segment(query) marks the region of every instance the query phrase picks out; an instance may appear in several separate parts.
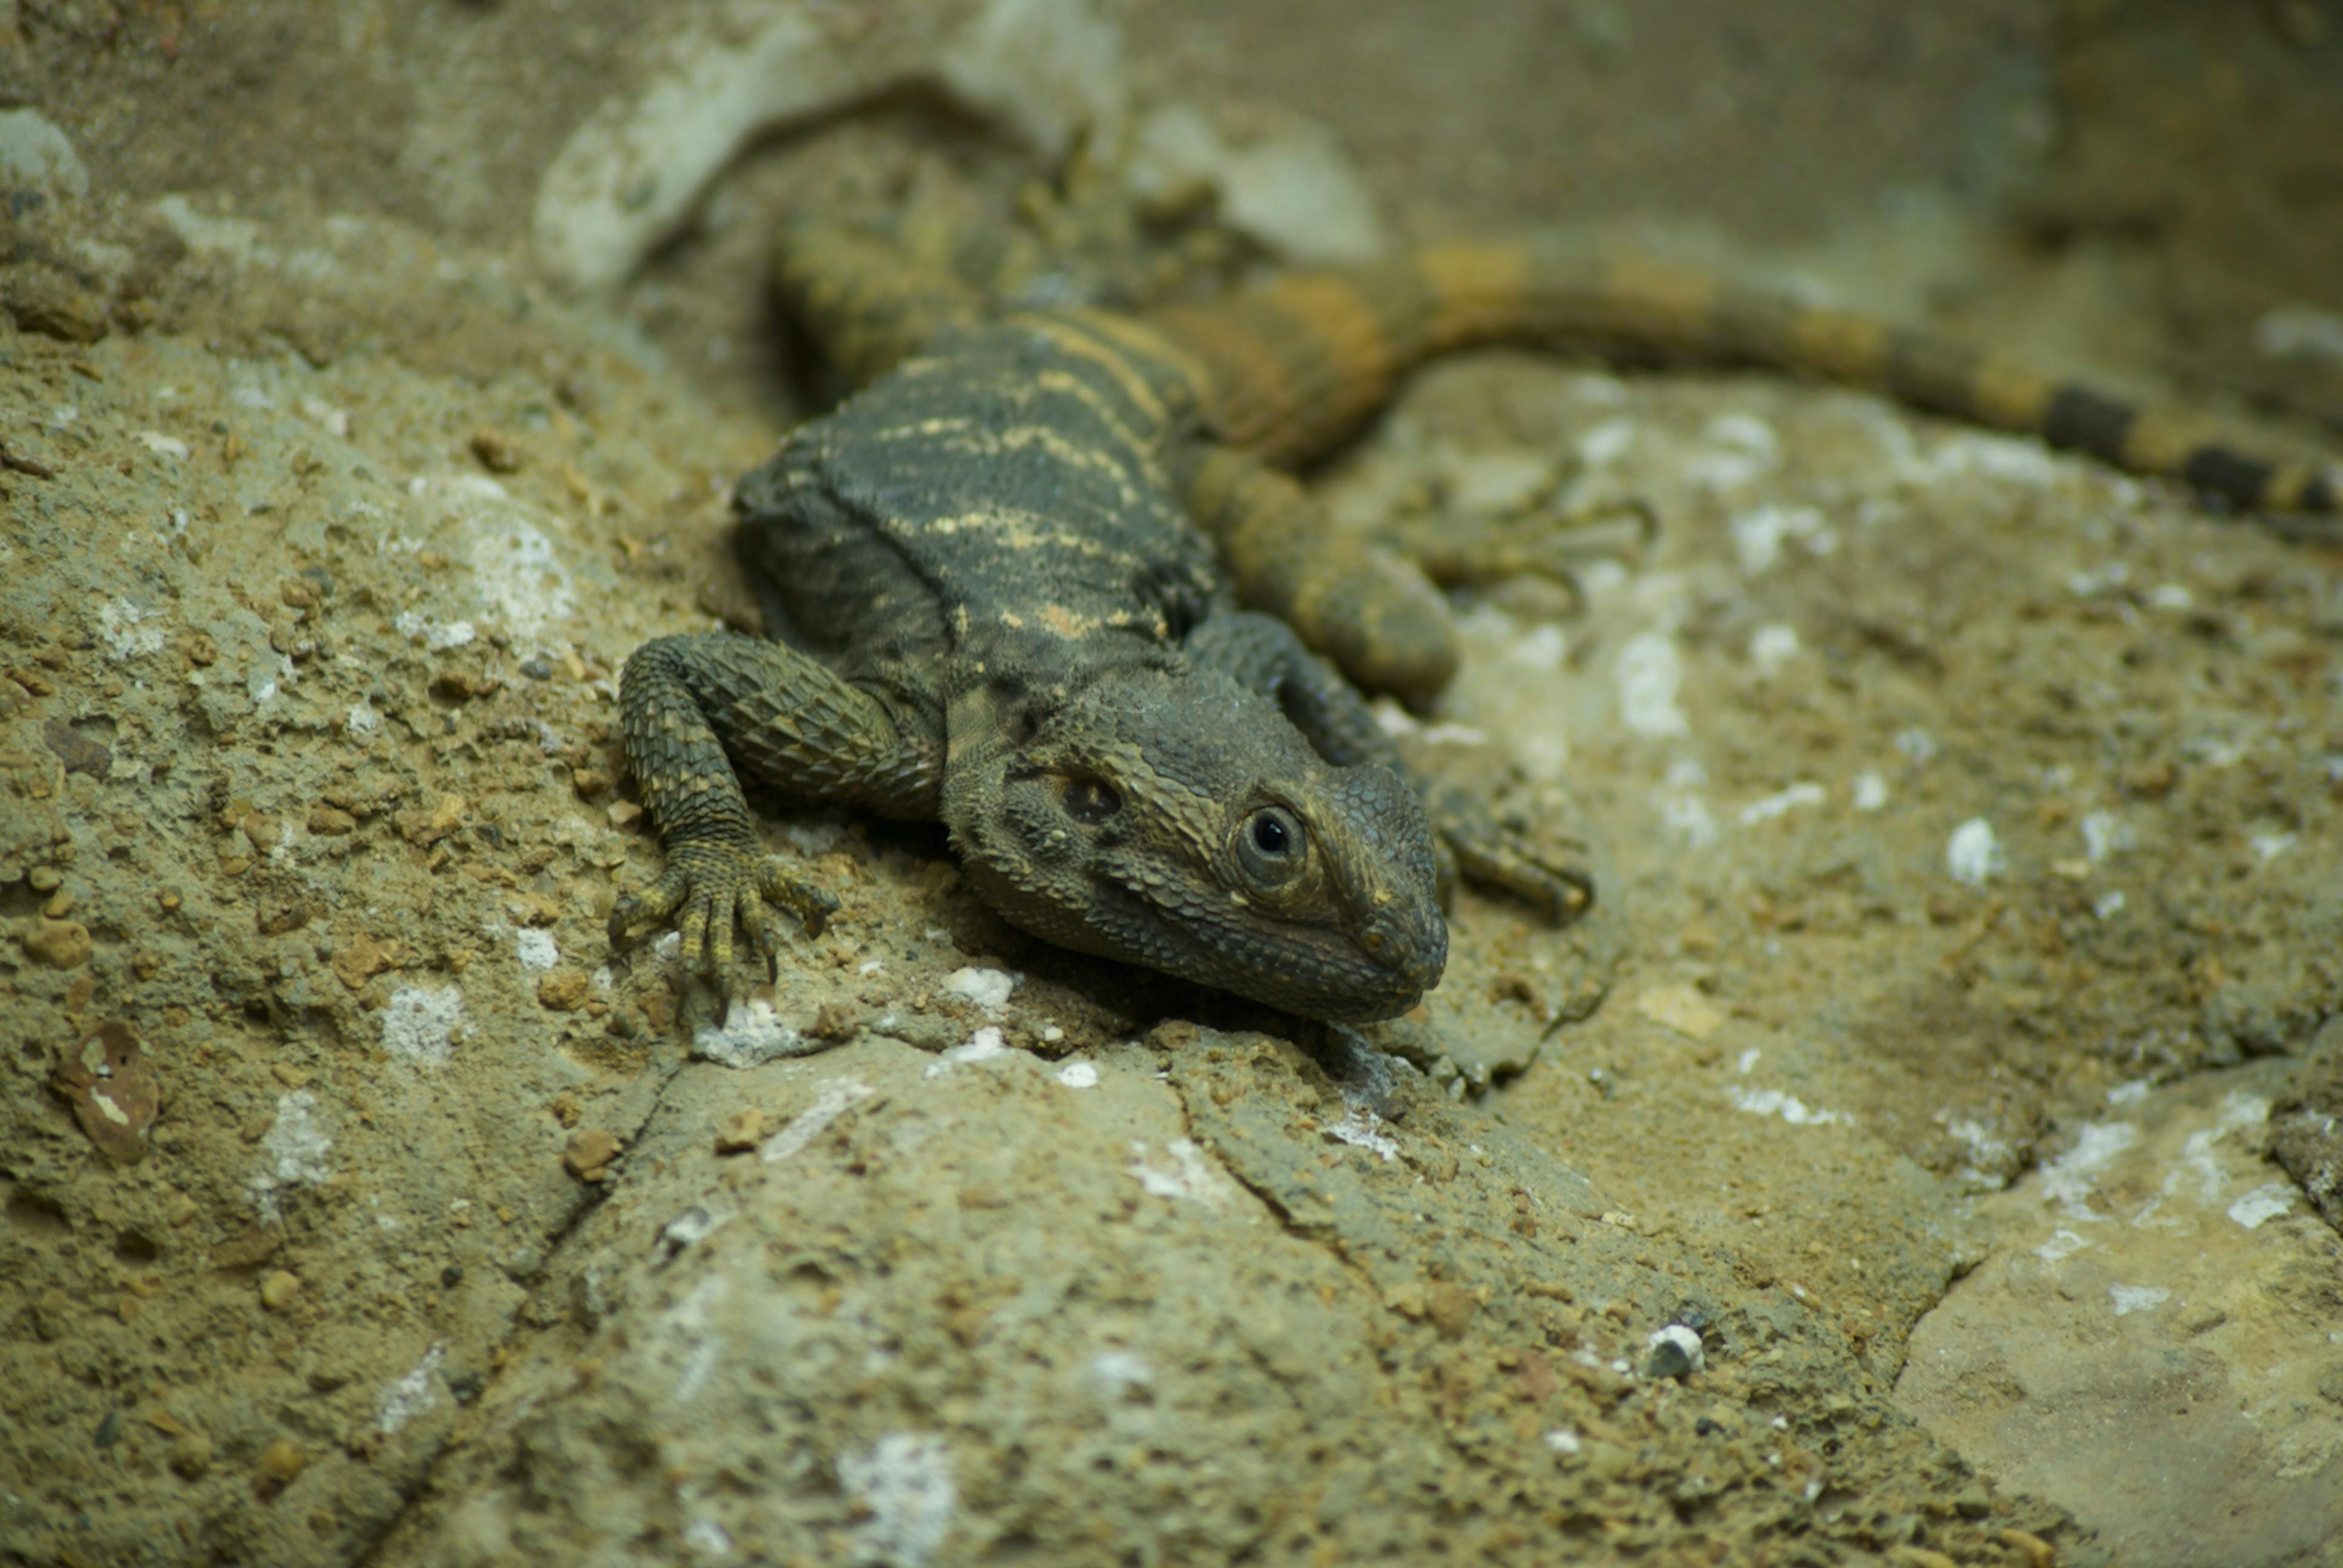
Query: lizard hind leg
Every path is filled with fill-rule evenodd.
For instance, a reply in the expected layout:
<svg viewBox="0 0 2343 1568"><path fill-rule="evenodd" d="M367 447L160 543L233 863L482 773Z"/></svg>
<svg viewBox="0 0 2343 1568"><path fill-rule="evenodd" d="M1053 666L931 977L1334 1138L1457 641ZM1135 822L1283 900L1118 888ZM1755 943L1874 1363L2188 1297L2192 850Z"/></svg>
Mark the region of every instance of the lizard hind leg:
<svg viewBox="0 0 2343 1568"><path fill-rule="evenodd" d="M1234 447L1209 446L1195 453L1183 477L1189 513L1217 544L1241 602L1283 620L1361 688L1396 696L1412 707L1426 707L1452 680L1460 657L1456 633L1445 602L1419 568L1387 548L1332 531L1321 508L1293 478Z"/></svg>

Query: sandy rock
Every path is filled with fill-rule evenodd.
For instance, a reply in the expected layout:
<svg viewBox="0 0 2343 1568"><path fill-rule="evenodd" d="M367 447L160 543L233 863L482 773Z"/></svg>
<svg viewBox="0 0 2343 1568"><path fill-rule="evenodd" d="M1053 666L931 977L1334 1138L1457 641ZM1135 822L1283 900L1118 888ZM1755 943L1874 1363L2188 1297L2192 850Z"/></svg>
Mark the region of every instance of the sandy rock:
<svg viewBox="0 0 2343 1568"><path fill-rule="evenodd" d="M2343 1537L2343 1407L2321 1391L2343 1384L2343 1347L2330 1306L2343 1244L2303 1202L2299 1190L2258 1152L2283 1063L2266 1063L2127 1098L2077 1131L2066 1153L1984 1205L2003 1224L1995 1253L1916 1327L1896 1397L1911 1412L2007 1482L2066 1501L2122 1561L2233 1566L2325 1560L2302 1554Z"/></svg>
<svg viewBox="0 0 2343 1568"><path fill-rule="evenodd" d="M1012 1050L936 1077L926 1055L883 1038L750 1070L750 1083L819 1123L717 1191L701 1108L741 1092L740 1071L695 1066L673 1083L606 1214L679 1215L666 1245L596 1274L578 1340L509 1373L489 1397L488 1433L392 1548L391 1561L430 1561L476 1549L481 1519L503 1518L508 1562L608 1561L647 1531L704 1542L759 1540L781 1555L905 1563L976 1561L1011 1539L1031 1561L1081 1562L1101 1538L1166 1562L1463 1553L1489 1563L1548 1561L1544 1520L1575 1517L1624 1543L1682 1539L1671 1495L1702 1499L1700 1533L1717 1542L1836 1525L1778 1475L1790 1438L1827 1406L1919 1442L1864 1389L1842 1342L1789 1298L1726 1306L1730 1275L1684 1249L1610 1226L1586 1181L1495 1121L1462 1111L1403 1067L1383 1149L1351 1138L1360 1108L1302 1052L1270 1038L1167 1024L1145 1044L1111 1051L1079 1093L1048 1062ZM1710 1372L1654 1383L1633 1370L1647 1335L1684 1316L1687 1300L1709 1303ZM1929 1543L1975 1543L1949 1476ZM1413 1500L1471 1495L1483 1518L1453 1528ZM754 1433L764 1477L755 1488L718 1485ZM1608 1434L1616 1462L1592 1465L1576 1452L1581 1432Z"/></svg>

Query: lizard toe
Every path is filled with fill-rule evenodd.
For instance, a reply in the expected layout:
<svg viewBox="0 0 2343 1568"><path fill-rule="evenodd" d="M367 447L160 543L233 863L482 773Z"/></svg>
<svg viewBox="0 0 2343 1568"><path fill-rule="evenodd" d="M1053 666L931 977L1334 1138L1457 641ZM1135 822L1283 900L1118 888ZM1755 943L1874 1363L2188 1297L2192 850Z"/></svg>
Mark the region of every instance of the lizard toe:
<svg viewBox="0 0 2343 1568"><path fill-rule="evenodd" d="M790 910L799 916L808 937L818 937L825 930L828 919L840 907L837 897L823 887L791 875L790 864L778 857L766 857L757 866L756 890L764 901Z"/></svg>

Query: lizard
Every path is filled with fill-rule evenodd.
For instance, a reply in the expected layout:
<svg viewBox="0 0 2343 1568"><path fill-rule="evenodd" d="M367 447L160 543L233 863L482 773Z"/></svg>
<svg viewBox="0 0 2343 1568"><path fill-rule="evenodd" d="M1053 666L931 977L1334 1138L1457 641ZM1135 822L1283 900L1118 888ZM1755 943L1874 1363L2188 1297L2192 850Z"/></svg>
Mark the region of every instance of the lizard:
<svg viewBox="0 0 2343 1568"><path fill-rule="evenodd" d="M2335 469L2255 456L2188 413L2135 404L1951 341L1737 286L1694 268L1531 243L1450 244L1374 266L1286 272L1212 301L1017 308L854 227L804 220L786 226L774 266L778 293L857 392L792 432L735 490L743 553L787 615L781 639L718 630L655 638L625 664L619 699L623 749L668 859L659 878L613 906L612 941L672 918L688 970L729 976L736 925L776 962L786 910L817 933L835 900L759 850L737 769L795 796L943 824L975 891L1014 924L1059 945L1153 968L1305 1017L1347 1024L1399 1016L1438 983L1446 960L1446 897L1459 876L1568 921L1590 908L1596 887L1463 796L1410 772L1363 693L1429 704L1455 671L1458 644L1443 599L1408 559L1320 528L1293 469L1353 436L1424 360L1477 344L1513 343L1768 367L1885 393L1925 410L2043 439L2261 513L2334 514L2342 485Z"/></svg>

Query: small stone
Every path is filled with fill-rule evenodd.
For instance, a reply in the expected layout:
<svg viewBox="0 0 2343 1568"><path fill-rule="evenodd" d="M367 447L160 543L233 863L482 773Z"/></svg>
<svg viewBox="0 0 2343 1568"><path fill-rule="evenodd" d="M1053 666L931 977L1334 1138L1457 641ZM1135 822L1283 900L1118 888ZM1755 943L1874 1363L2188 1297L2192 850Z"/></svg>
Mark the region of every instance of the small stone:
<svg viewBox="0 0 2343 1568"><path fill-rule="evenodd" d="M850 1038L860 1026L860 1011L852 1005L840 1000L824 1001L818 1007L813 1020L804 1031L811 1038L828 1041L842 1041Z"/></svg>
<svg viewBox="0 0 2343 1568"><path fill-rule="evenodd" d="M55 1089L65 1098L84 1132L108 1160L124 1166L144 1158L151 1131L160 1108L160 1096L136 1034L120 1020L101 1022L59 1059L52 1081Z"/></svg>
<svg viewBox="0 0 2343 1568"><path fill-rule="evenodd" d="M2315 1386L2321 1397L2338 1404L2343 1404L2343 1361L2323 1369Z"/></svg>
<svg viewBox="0 0 2343 1568"><path fill-rule="evenodd" d="M208 1473L214 1462L215 1451L212 1442L201 1433L190 1432L180 1435L172 1443L167 1458L169 1468L184 1480L192 1482L200 1479Z"/></svg>
<svg viewBox="0 0 2343 1568"><path fill-rule="evenodd" d="M1426 1295L1425 1314L1442 1338L1453 1342L1462 1339L1477 1312L1480 1303L1472 1292L1453 1282L1443 1282L1432 1287Z"/></svg>
<svg viewBox="0 0 2343 1568"><path fill-rule="evenodd" d="M1971 1486L1959 1493L1954 1499L1954 1507L1962 1517L1972 1520L1985 1517L1992 1512L1992 1501L1990 1496L1982 1487Z"/></svg>
<svg viewBox="0 0 2343 1568"><path fill-rule="evenodd" d="M1681 1379L1701 1369L1704 1362L1704 1353L1699 1335L1694 1330L1680 1324L1672 1324L1650 1335L1647 1342L1650 1352L1644 1369L1644 1375L1649 1379Z"/></svg>
<svg viewBox="0 0 2343 1568"><path fill-rule="evenodd" d="M720 1119L715 1130L714 1145L716 1152L722 1154L743 1152L757 1147L762 1139L765 1128L765 1118L761 1110L750 1106Z"/></svg>
<svg viewBox="0 0 2343 1568"><path fill-rule="evenodd" d="M586 1000L590 985L589 977L583 971L574 968L563 967L549 970L540 978L536 993L540 1005L551 1010L567 1011L575 1010Z"/></svg>
<svg viewBox="0 0 2343 1568"><path fill-rule="evenodd" d="M62 873L54 867L39 866L31 869L25 875L25 880L35 892L53 892L62 884Z"/></svg>
<svg viewBox="0 0 2343 1568"><path fill-rule="evenodd" d="M94 947L87 929L77 921L44 919L37 920L21 939L26 956L53 969L66 970L76 968L87 961Z"/></svg>
<svg viewBox="0 0 2343 1568"><path fill-rule="evenodd" d="M573 772L573 788L581 798L589 799L607 792L611 786L612 780L608 773L598 769L584 768Z"/></svg>
<svg viewBox="0 0 2343 1568"><path fill-rule="evenodd" d="M485 427L474 431L469 439L469 449L483 467L495 473L514 473L522 466L523 455L520 447L511 437L493 428Z"/></svg>
<svg viewBox="0 0 2343 1568"><path fill-rule="evenodd" d="M613 829L624 830L631 828L644 816L643 808L636 802L621 800L611 803L606 809L607 819Z"/></svg>
<svg viewBox="0 0 2343 1568"><path fill-rule="evenodd" d="M307 830L314 835L324 837L335 837L346 835L353 831L357 825L357 819L348 812L329 806L320 806L312 809L307 820Z"/></svg>
<svg viewBox="0 0 2343 1568"><path fill-rule="evenodd" d="M288 1271L279 1270L267 1274L259 1287L260 1299L265 1308L273 1312L283 1312L290 1308L300 1294L302 1284L298 1277Z"/></svg>
<svg viewBox="0 0 2343 1568"><path fill-rule="evenodd" d="M267 1445L258 1456L257 1467L262 1478L281 1487L297 1478L308 1463L308 1457L301 1448L287 1439L278 1438Z"/></svg>
<svg viewBox="0 0 2343 1568"><path fill-rule="evenodd" d="M607 1175L608 1167L622 1147L616 1135L597 1127L587 1127L572 1131L566 1140L563 1164L569 1174L581 1181L598 1182Z"/></svg>

